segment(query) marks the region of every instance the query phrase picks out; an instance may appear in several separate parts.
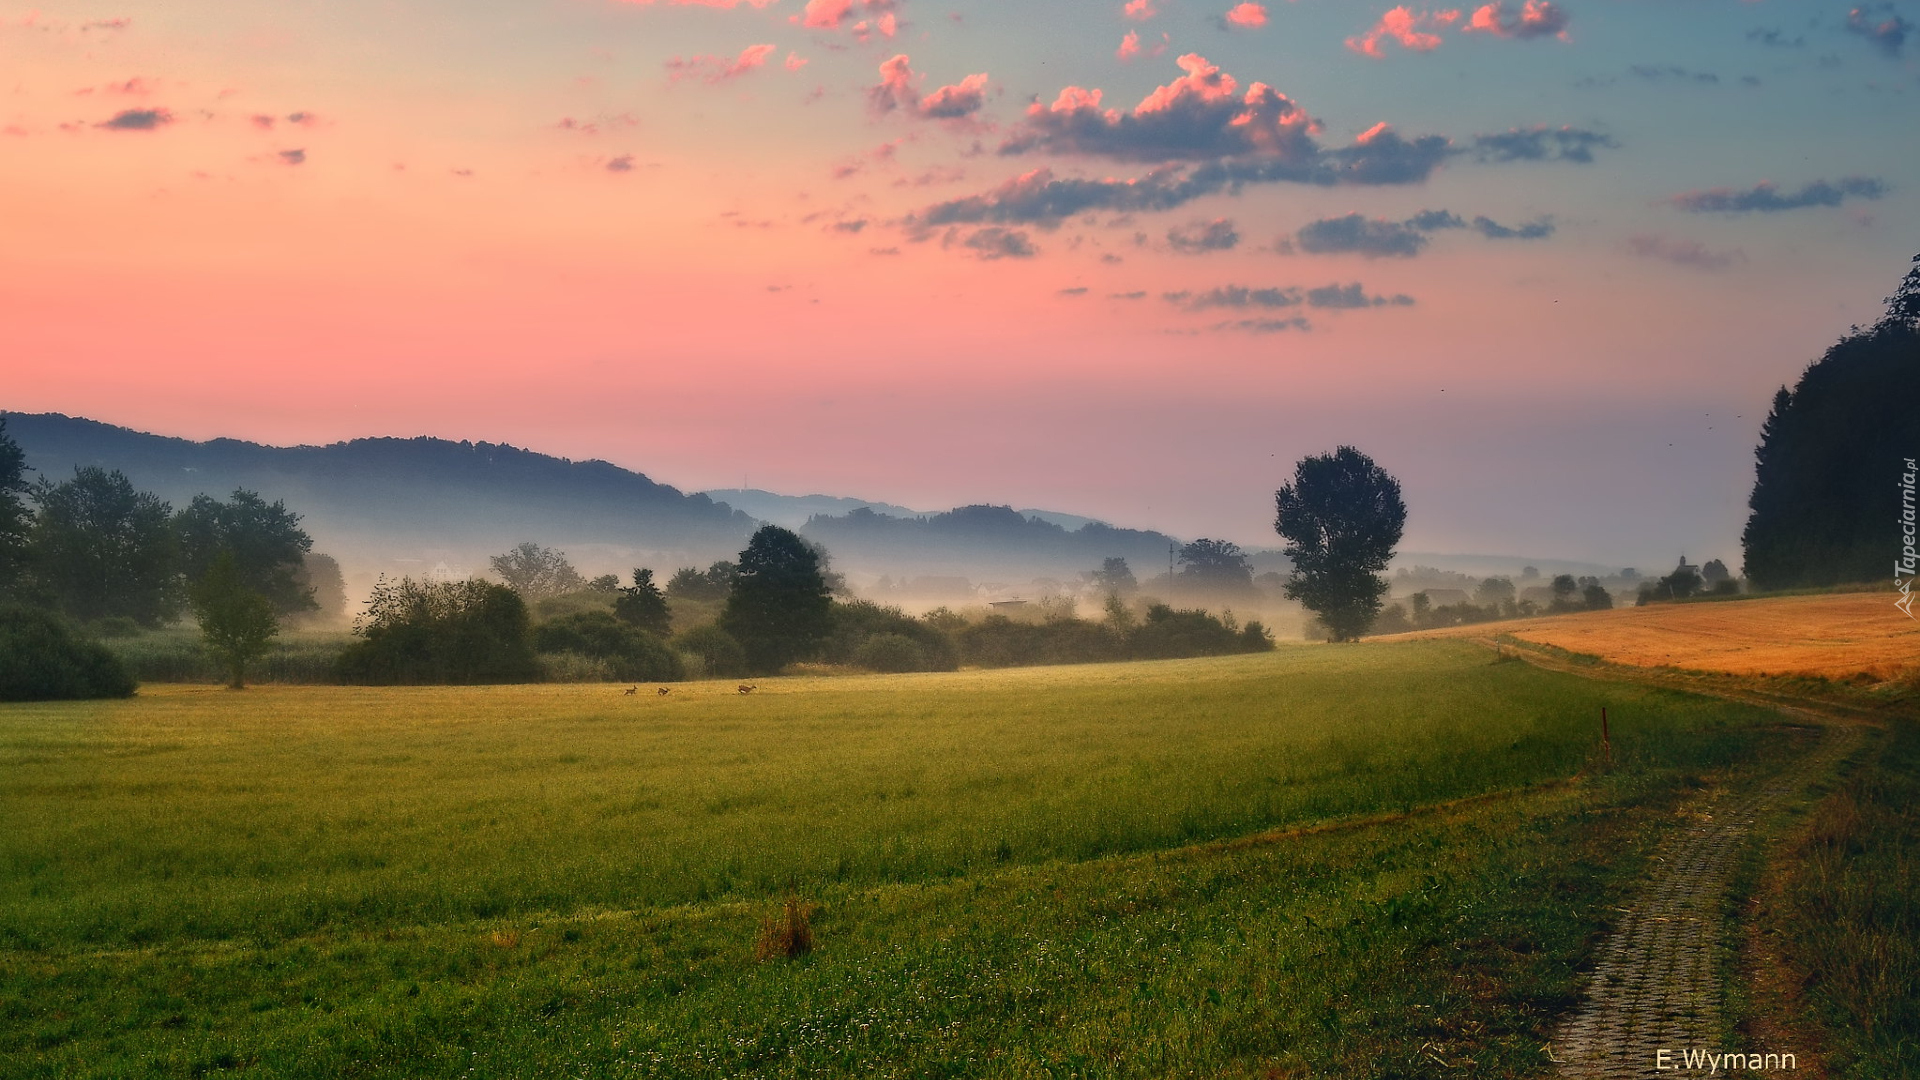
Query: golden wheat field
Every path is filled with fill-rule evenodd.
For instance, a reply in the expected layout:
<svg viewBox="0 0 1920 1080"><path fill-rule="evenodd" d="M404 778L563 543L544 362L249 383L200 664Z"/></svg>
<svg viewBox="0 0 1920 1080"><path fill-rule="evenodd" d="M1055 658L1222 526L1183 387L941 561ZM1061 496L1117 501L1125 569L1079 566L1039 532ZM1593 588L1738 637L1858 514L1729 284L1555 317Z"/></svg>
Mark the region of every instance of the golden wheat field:
<svg viewBox="0 0 1920 1080"><path fill-rule="evenodd" d="M1485 637L1498 633L1634 666L1662 666L1745 675L1803 674L1845 679L1865 674L1880 682L1920 670L1920 622L1894 606L1896 592L1873 592L1757 598L1723 602L1667 604L1550 616L1420 632L1409 636Z"/></svg>

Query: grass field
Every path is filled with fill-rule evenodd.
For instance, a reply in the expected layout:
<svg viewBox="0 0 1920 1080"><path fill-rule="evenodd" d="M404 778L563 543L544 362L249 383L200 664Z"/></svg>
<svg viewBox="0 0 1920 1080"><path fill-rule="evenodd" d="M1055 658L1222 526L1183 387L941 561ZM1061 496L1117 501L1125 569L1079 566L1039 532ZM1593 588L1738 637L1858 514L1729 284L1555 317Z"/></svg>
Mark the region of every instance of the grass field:
<svg viewBox="0 0 1920 1080"><path fill-rule="evenodd" d="M1538 617L1418 633L1402 637L1481 637L1499 633L1623 664L1645 667L1673 667L1738 675L1802 675L1881 682L1920 675L1920 623L1893 606L1899 594L1883 592L1750 597L1720 602L1653 605L1568 615Z"/></svg>
<svg viewBox="0 0 1920 1080"><path fill-rule="evenodd" d="M1423 1074L1436 1057L1479 1061L1488 1076L1537 1072L1541 1026L1570 990L1573 967L1663 822L1662 809L1692 778L1764 750L1772 714L1738 705L1544 672L1456 642L1417 642L1202 660L942 675L764 680L750 697L721 684L681 684L667 697L623 695L614 687L156 689L130 701L0 708L0 1060L4 1075L552 1075L1247 1076ZM790 886L815 903L816 952L797 961L754 962L755 928ZM1612 716L1617 770L1570 784L1590 764L1600 706ZM1260 834L1340 821L1358 824L1286 837Z"/></svg>

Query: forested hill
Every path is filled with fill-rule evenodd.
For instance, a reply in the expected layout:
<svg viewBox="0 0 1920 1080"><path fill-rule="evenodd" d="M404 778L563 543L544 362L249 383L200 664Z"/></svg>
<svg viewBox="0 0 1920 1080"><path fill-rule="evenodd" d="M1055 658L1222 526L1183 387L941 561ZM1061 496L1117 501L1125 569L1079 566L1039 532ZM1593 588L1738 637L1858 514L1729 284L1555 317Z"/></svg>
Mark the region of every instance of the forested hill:
<svg viewBox="0 0 1920 1080"><path fill-rule="evenodd" d="M893 575L959 574L978 580L1012 576L1021 571L1070 579L1079 573L1100 567L1106 557L1123 557L1140 579L1165 570L1171 538L1159 532L1119 528L1093 521L1074 529L1003 506L967 506L928 516L898 517L862 508L837 516L815 515L801 530L803 535L824 545L832 554L835 566L856 566Z"/></svg>
<svg viewBox="0 0 1920 1080"><path fill-rule="evenodd" d="M582 570L622 570L642 559L662 565L695 565L735 556L757 523L747 515L703 495L685 493L604 461L572 461L500 444L457 442L424 437L361 439L324 446L275 447L229 439L202 442L159 436L65 415L5 413L8 433L24 450L28 467L57 482L71 477L76 466L93 465L122 470L138 488L153 492L181 509L199 492L223 497L243 487L300 512L319 549L365 571L404 572L420 562L446 561L460 570L483 571L488 556L527 539L567 550Z"/></svg>

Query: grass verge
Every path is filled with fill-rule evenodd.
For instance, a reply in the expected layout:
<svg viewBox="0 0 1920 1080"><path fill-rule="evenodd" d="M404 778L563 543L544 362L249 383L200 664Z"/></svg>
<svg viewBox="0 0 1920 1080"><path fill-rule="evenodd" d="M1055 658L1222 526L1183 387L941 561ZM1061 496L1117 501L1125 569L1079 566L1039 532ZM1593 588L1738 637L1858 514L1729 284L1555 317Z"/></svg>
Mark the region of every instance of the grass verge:
<svg viewBox="0 0 1920 1080"><path fill-rule="evenodd" d="M1787 876L1763 923L1800 978L1800 991L1826 1048L1828 1069L1837 1077L1875 1078L1920 1075L1920 722L1896 718L1839 786L1819 803L1792 851L1779 863Z"/></svg>

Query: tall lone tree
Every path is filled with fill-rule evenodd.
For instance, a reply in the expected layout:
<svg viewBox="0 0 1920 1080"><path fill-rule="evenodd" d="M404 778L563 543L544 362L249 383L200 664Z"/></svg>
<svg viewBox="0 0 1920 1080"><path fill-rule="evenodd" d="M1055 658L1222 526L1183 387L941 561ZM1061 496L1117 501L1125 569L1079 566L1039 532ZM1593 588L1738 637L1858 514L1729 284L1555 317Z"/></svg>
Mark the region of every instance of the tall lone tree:
<svg viewBox="0 0 1920 1080"><path fill-rule="evenodd" d="M1285 594L1315 613L1337 641L1355 640L1374 624L1389 586L1379 575L1385 570L1402 535L1406 513L1399 482L1354 447L1342 445L1333 454L1307 457L1298 462L1294 479L1276 492L1276 531L1289 542L1284 551L1295 567L1285 587Z"/></svg>
<svg viewBox="0 0 1920 1080"><path fill-rule="evenodd" d="M1885 580L1901 547L1896 522L1902 510L1899 488L1905 460L1920 453L1920 414L1908 389L1920 380L1920 255L1875 326L1848 334L1806 369L1792 392L1782 386L1762 427L1748 521L1742 536L1746 578L1756 589L1778 589Z"/></svg>
<svg viewBox="0 0 1920 1080"><path fill-rule="evenodd" d="M744 648L749 669L755 673L774 673L790 662L808 657L830 630L831 599L818 552L792 531L770 524L757 531L741 553L730 593L718 624Z"/></svg>

